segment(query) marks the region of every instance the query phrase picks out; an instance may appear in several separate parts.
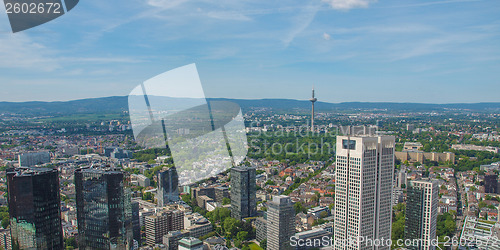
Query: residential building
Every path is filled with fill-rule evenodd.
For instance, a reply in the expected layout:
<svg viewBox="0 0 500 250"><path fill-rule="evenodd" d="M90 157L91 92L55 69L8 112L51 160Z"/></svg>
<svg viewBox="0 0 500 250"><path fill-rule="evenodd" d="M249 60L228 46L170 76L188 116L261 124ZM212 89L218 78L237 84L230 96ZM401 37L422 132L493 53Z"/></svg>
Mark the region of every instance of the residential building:
<svg viewBox="0 0 500 250"><path fill-rule="evenodd" d="M180 230L184 228L184 212L178 210L162 211L155 215L147 216L145 219L146 241L149 246L153 246L156 244L163 242L163 236L167 234L170 231L175 231Z"/></svg>
<svg viewBox="0 0 500 250"><path fill-rule="evenodd" d="M43 152L33 152L25 153L18 155L19 166L22 167L30 167L43 164L48 163L51 161L50 153L45 151Z"/></svg>
<svg viewBox="0 0 500 250"><path fill-rule="evenodd" d="M223 203L223 199L226 198L230 199L229 189L226 187L222 187L222 186L220 187L215 187L215 201L219 203Z"/></svg>
<svg viewBox="0 0 500 250"><path fill-rule="evenodd" d="M3 229L0 229L0 245L2 248L7 250L12 249L11 239L11 235L10 228L5 229L1 228Z"/></svg>
<svg viewBox="0 0 500 250"><path fill-rule="evenodd" d="M179 245L178 243L182 238L189 237L189 231L183 230L179 230L177 231L171 231L167 233L167 234L163 236L163 243L166 247L169 250L177 250Z"/></svg>

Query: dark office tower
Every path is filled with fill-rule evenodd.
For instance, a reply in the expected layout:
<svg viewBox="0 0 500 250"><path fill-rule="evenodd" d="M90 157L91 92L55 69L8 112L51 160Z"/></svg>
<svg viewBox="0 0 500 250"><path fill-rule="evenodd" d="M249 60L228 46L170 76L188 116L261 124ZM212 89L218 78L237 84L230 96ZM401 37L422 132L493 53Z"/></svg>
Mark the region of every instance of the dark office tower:
<svg viewBox="0 0 500 250"><path fill-rule="evenodd" d="M272 201L268 202L267 221L267 243L268 249L277 249L281 250L288 249L292 249L290 242L291 237L295 235L295 211L290 197L282 195L274 196Z"/></svg>
<svg viewBox="0 0 500 250"><path fill-rule="evenodd" d="M63 249L63 238L61 222L59 184L59 180L58 171L54 169L20 167L22 168L8 169L6 170L8 193L8 202L10 218L10 223L12 239L12 245L14 249Z"/></svg>
<svg viewBox="0 0 500 250"><path fill-rule="evenodd" d="M254 216L256 212L256 168L239 167L235 167L231 169L231 216L236 219L240 220L244 218Z"/></svg>
<svg viewBox="0 0 500 250"><path fill-rule="evenodd" d="M498 184L497 175L485 175L484 180L485 193L498 193Z"/></svg>
<svg viewBox="0 0 500 250"><path fill-rule="evenodd" d="M158 195L157 197L159 206L164 206L172 202L179 201L178 180L178 176L175 166L170 168L164 168L162 171L158 172Z"/></svg>
<svg viewBox="0 0 500 250"><path fill-rule="evenodd" d="M132 214L131 201L129 186L129 177L122 172L108 167L88 167L75 170L75 179L76 197L79 244L79 249L131 249L133 245Z"/></svg>
<svg viewBox="0 0 500 250"><path fill-rule="evenodd" d="M418 245L407 246L408 249L423 250L436 249L430 242L437 237L436 236L438 201L438 195L439 191L437 182L427 179L411 181L407 189L407 203L405 217L405 239L412 240L421 240Z"/></svg>
<svg viewBox="0 0 500 250"><path fill-rule="evenodd" d="M134 201L134 202L131 203L132 211L132 219L133 231L133 235L134 241L135 239L140 247L141 244L141 228L140 224L139 207L139 203Z"/></svg>

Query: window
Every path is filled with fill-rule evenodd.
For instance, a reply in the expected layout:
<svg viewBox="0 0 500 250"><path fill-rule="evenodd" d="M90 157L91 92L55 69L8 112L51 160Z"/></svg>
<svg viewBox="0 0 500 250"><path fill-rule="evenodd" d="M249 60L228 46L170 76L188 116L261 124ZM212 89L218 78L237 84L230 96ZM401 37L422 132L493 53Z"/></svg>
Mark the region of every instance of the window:
<svg viewBox="0 0 500 250"><path fill-rule="evenodd" d="M348 140L344 139L343 141L342 139L342 143L343 149L348 149L353 150L355 149L356 141L354 140Z"/></svg>

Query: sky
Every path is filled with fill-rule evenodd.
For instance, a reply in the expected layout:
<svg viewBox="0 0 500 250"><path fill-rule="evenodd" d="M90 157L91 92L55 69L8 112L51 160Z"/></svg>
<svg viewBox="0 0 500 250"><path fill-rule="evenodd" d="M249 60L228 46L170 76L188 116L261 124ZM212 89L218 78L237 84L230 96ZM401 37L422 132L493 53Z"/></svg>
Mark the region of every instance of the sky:
<svg viewBox="0 0 500 250"><path fill-rule="evenodd" d="M362 102L472 103L477 102L500 102L500 1L493 0L242 0L82 0L73 10L50 22L22 32L12 33L3 4L0 11L0 101L59 101L98 97L127 95L139 84L162 73L195 62L207 97L254 99L270 98L309 99L313 84L318 100L333 103L357 101Z"/></svg>

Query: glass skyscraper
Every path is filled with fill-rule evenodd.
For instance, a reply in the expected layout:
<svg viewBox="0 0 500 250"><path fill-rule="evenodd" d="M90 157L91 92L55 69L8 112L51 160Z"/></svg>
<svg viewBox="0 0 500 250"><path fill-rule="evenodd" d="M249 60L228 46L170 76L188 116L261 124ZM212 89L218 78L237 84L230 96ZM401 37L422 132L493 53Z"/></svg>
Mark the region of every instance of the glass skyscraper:
<svg viewBox="0 0 500 250"><path fill-rule="evenodd" d="M133 245L132 214L130 190L128 184L130 180L123 172L107 167L88 167L75 170L76 201L79 239L79 249L131 249Z"/></svg>
<svg viewBox="0 0 500 250"><path fill-rule="evenodd" d="M231 216L239 220L256 215L256 168L239 167L235 167L231 169L231 195L230 193L231 201Z"/></svg>
<svg viewBox="0 0 500 250"><path fill-rule="evenodd" d="M438 183L429 179L424 179L420 180L411 181L407 189L407 201L405 217L405 239L414 240L422 240L416 245L406 246L407 249L426 250L435 249L436 247L431 244L431 240L436 238L437 219L438 209L438 193L439 195Z"/></svg>
<svg viewBox="0 0 500 250"><path fill-rule="evenodd" d="M59 183L58 171L56 169L40 168L32 168L22 167L18 168L7 169L8 202L9 210L13 249L64 249L61 221Z"/></svg>
<svg viewBox="0 0 500 250"><path fill-rule="evenodd" d="M157 197L159 206L164 206L171 202L179 201L178 180L178 176L175 166L170 168L164 168L162 171L158 172L158 195Z"/></svg>

